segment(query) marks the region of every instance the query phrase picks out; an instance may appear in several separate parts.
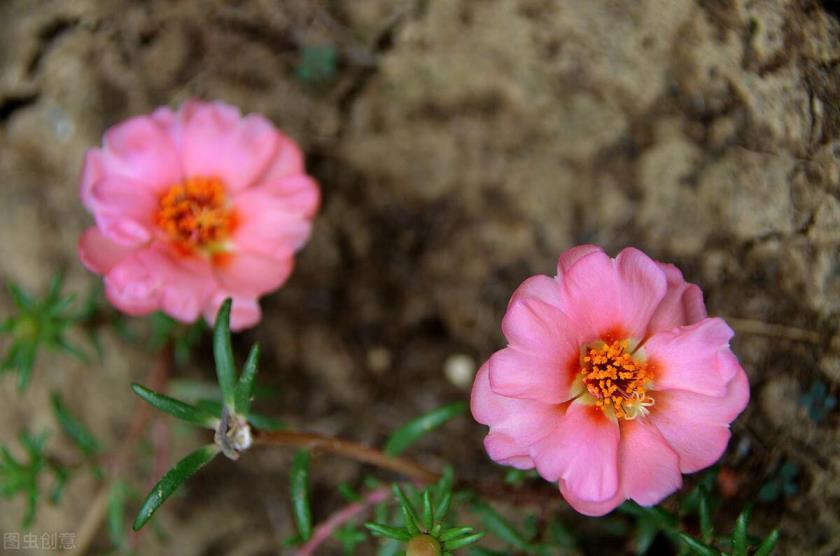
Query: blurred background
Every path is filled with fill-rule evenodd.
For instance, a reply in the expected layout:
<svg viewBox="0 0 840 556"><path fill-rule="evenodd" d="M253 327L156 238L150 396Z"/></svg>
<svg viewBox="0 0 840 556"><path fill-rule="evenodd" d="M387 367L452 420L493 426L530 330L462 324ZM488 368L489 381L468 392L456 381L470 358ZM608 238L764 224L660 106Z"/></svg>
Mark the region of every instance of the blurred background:
<svg viewBox="0 0 840 556"><path fill-rule="evenodd" d="M258 403L263 411L299 427L375 444L414 415L469 395L470 375L504 341L498 327L510 293L533 273L552 274L558 253L576 243L597 242L613 253L630 244L656 258L675 263L704 290L710 314L727 317L737 332L734 347L751 379L753 400L739 420L722 466L726 471L725 524L764 488L752 519L759 532L781 527L781 554L837 554L840 550L840 418L829 402L840 390L840 29L835 2L810 0L664 0L561 2L533 0L0 0L0 279L43 293L53 272L64 267L68 290L83 297L98 280L78 264L75 242L91 220L78 201L78 177L84 150L99 143L104 130L122 119L194 96L221 100L265 114L300 143L323 192L323 209L288 285L264 299L264 322L235 340L239 358L255 339L265 347L261 379L274 393ZM219 459L198 476L156 518L160 527L135 542L138 555L272 555L291 530L287 491L289 452L261 449L235 463ZM19 430L56 430L48 398L56 390L109 450L126 434L135 400L127 384L145 379L152 357L146 347L104 329L101 356L84 365L61 355L40 354L29 390L19 394L11 375L0 375L0 442L15 443ZM484 428L463 417L428 437L411 452L431 467L450 461L468 479L499 472L481 450ZM201 439L164 417L153 422L135 472L140 490ZM98 488L93 477L71 482L60 506L41 505L33 531L76 531ZM333 486L360 478L360 466L324 456L314 461L315 517L321 520L342 504ZM211 382L213 373L206 339L173 380ZM24 503L18 499L0 502L0 531L18 531ZM90 553L108 552L104 529ZM56 432L49 440L59 454L67 442ZM0 297L0 315L12 310L6 295ZM572 525L582 520L569 510L559 510ZM599 554L598 547L584 546L577 553ZM630 552L620 538L604 541Z"/></svg>

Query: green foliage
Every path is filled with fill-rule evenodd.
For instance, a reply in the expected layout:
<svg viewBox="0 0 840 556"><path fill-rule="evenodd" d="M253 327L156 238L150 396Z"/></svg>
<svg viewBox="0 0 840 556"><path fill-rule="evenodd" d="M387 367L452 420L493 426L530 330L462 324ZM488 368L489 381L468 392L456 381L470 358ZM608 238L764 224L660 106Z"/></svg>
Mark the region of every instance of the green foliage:
<svg viewBox="0 0 840 556"><path fill-rule="evenodd" d="M763 502L775 502L781 497L786 497L794 495L798 492L798 487L796 481L800 470L799 465L791 461L785 461L779 465L774 474L763 484L758 493L758 499Z"/></svg>
<svg viewBox="0 0 840 556"><path fill-rule="evenodd" d="M154 407L177 418L192 424L215 430L219 424L219 418L202 408L194 406L162 394L157 393L138 384L132 384L132 390L141 398Z"/></svg>
<svg viewBox="0 0 840 556"><path fill-rule="evenodd" d="M681 550L680 554L691 554L699 556L748 556L755 547L755 554L765 546L769 546L765 555L769 554L778 539L778 534L775 530L761 542L747 533L752 509L751 505L742 511L736 520L730 537L716 537L713 522L712 511L718 504L711 490L717 471L712 469L701 481L681 502L681 510L687 516L696 514L700 530L699 538L681 529L680 520L673 514L659 506L643 507L633 502L626 502L618 508L621 512L635 517L637 521L636 544L636 554L645 554L651 546L653 539L661 531Z"/></svg>
<svg viewBox="0 0 840 556"><path fill-rule="evenodd" d="M72 469L64 464L57 458L49 456L46 451L46 441L48 437L46 431L36 436L24 430L19 435L19 441L26 458L20 459L15 457L11 448L6 445L0 445L0 497L8 499L20 494L25 497L27 505L22 522L22 527L27 528L32 524L39 504L43 497L38 487L47 481L41 477L45 474L51 476L52 484L47 499L52 504L57 504L63 495L65 487L71 477ZM71 413L58 393L53 393L51 400L53 414L59 426L79 451L84 460L77 466L87 463L97 478L101 477L102 471L95 459L101 451L99 442L81 421Z"/></svg>
<svg viewBox="0 0 840 556"><path fill-rule="evenodd" d="M341 527L336 530L333 536L340 543L342 547L343 554L347 556L354 554L356 547L369 539L368 535L362 531L354 524L350 523L346 523Z"/></svg>
<svg viewBox="0 0 840 556"><path fill-rule="evenodd" d="M19 442L25 454L25 459L16 459L8 445L0 445L0 497L8 499L20 494L26 498L26 509L21 522L21 527L27 529L31 526L34 520L41 497L39 486L39 480L41 473L49 469L53 471L60 491L66 481L66 476L50 463L44 452L47 434L32 435L26 431L19 433Z"/></svg>
<svg viewBox="0 0 840 556"><path fill-rule="evenodd" d="M239 415L234 411L237 407L246 411L250 408L250 402L253 395L259 352L258 345L252 349L241 377L237 380L237 372L234 361L229 324L232 301L229 297L221 306L217 315L213 338L213 346L217 376L223 404L213 402L192 404L155 392L137 384L131 386L137 395L156 408L189 423L216 430L215 444L206 446L189 455L169 470L147 496L134 522L133 529L138 530L150 519L152 515L181 484L220 452L235 459L240 448L229 439L229 427L240 426ZM240 415L245 420L253 420L253 415Z"/></svg>
<svg viewBox="0 0 840 556"><path fill-rule="evenodd" d="M258 368L260 349L259 344L254 344L251 349L235 389L235 412L241 415L249 415L254 391L255 379Z"/></svg>
<svg viewBox="0 0 840 556"><path fill-rule="evenodd" d="M526 539L524 534L519 531L516 527L503 517L492 507L484 503L479 502L475 504L474 509L481 518L481 522L489 534L493 535L499 539L517 550L529 553L534 553L536 549Z"/></svg>
<svg viewBox="0 0 840 556"><path fill-rule="evenodd" d="M385 523L386 515L381 508L376 515L377 522L366 523L365 527L375 536L398 541L397 547L418 537L430 537L440 544L445 554L450 554L454 551L472 544L481 539L485 534L469 526L450 525L448 518L453 498L453 476L451 468L448 468L437 483L420 491L408 484L403 487L396 484L392 485L394 496L397 501L403 521L399 524ZM382 545L385 550L393 550L394 544Z"/></svg>
<svg viewBox="0 0 840 556"><path fill-rule="evenodd" d="M257 429L266 430L279 430L287 428L286 423L278 419L260 414L254 413L250 413L246 415L242 415L247 421ZM206 412L216 415L220 415L223 409L222 403L218 401L208 400L200 400L194 405L198 408Z"/></svg>
<svg viewBox="0 0 840 556"><path fill-rule="evenodd" d="M232 412L235 406L236 374L236 368L234 360L229 326L232 303L232 299L227 298L219 309L215 323L213 341L213 346L218 382L221 390L223 403Z"/></svg>
<svg viewBox="0 0 840 556"><path fill-rule="evenodd" d="M207 327L202 318L191 324L183 324L158 311L151 316L152 331L148 346L154 351L159 351L169 344L172 348L177 366L184 366L189 360L193 349L198 343Z"/></svg>
<svg viewBox="0 0 840 556"><path fill-rule="evenodd" d="M298 79L305 84L310 85L321 85L333 80L337 76L338 70L338 53L336 49L333 45L307 45L301 49L298 62L295 68L295 74Z"/></svg>
<svg viewBox="0 0 840 556"><path fill-rule="evenodd" d="M540 478L536 470L522 470L515 468L509 468L505 474L505 483L515 486L521 486L526 480L531 479Z"/></svg>
<svg viewBox="0 0 840 556"><path fill-rule="evenodd" d="M136 532L145 525L156 511L166 500L173 493L191 476L196 473L199 469L211 461L220 451L216 445L206 445L196 450L180 461L172 468L164 476L152 489L144 501L133 523L133 528Z"/></svg>
<svg viewBox="0 0 840 556"><path fill-rule="evenodd" d="M815 381L806 393L801 396L799 400L799 405L806 408L810 419L817 424L821 423L829 413L837 407L837 398L829 392L826 383L822 381Z"/></svg>
<svg viewBox="0 0 840 556"><path fill-rule="evenodd" d="M460 401L440 407L409 422L401 427L393 433L385 445L384 452L389 455L394 456L400 455L412 444L428 432L454 418L466 413L467 406L465 402Z"/></svg>
<svg viewBox="0 0 840 556"><path fill-rule="evenodd" d="M61 295L63 276L59 273L52 277L47 293L43 299L37 299L26 292L17 284L9 283L7 287L14 306L17 312L0 323L0 333L9 335L11 340L10 346L8 351L0 364L0 372L7 371L17 372L17 387L23 391L28 385L38 351L42 347L69 354L82 361L86 361L87 357L84 351L67 339L66 333L69 328L80 320L79 314L70 310L74 300L72 296Z"/></svg>
<svg viewBox="0 0 840 556"><path fill-rule="evenodd" d="M59 393L56 392L51 395L51 401L54 415L64 433L72 440L85 456L92 457L98 454L101 450L99 442L89 430L77 419L71 414L65 405Z"/></svg>
<svg viewBox="0 0 840 556"><path fill-rule="evenodd" d="M312 533L312 519L310 506L309 483L309 468L310 458L308 450L300 450L295 456L291 467L290 478L290 488L291 500L294 518L298 529L298 538L303 541L310 540Z"/></svg>
<svg viewBox="0 0 840 556"><path fill-rule="evenodd" d="M129 490L128 486L124 481L117 480L112 485L109 493L107 506L106 521L109 539L114 547L121 550L125 545L126 541L125 518L125 505Z"/></svg>

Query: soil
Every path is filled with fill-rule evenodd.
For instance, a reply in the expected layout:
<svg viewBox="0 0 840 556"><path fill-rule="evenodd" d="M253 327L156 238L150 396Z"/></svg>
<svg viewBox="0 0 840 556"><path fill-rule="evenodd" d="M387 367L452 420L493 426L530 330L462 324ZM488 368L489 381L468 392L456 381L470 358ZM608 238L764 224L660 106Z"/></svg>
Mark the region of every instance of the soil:
<svg viewBox="0 0 840 556"><path fill-rule="evenodd" d="M726 525L786 461L799 465L795 493L755 507L752 527L758 532L781 528L780 554L840 554L840 416L837 411L812 420L800 399L816 383L840 395L840 26L833 3L810 0L604 0L560 3L543 0L283 0L0 0L0 278L41 292L55 268L67 268L68 288L82 295L95 280L78 264L74 244L90 220L78 201L78 175L84 150L100 141L103 130L124 118L193 96L226 100L249 112L263 112L303 145L310 170L321 183L325 204L289 284L264 300L265 320L236 340L240 357L255 339L264 345L263 380L281 391L261 409L307 429L378 444L399 424L428 409L468 396L469 388L445 372L454 362L473 369L503 344L499 323L511 292L528 275L552 272L558 253L576 243L597 242L613 253L630 244L681 267L688 279L702 285L710 313L730 318L737 334L733 345L750 377L753 402L733 426L733 440L723 462L736 483L720 519ZM220 460L205 468L157 518L169 540L147 533L139 542L139 554L276 555L280 540L291 532L287 489L289 452L261 450L235 463ZM10 376L0 381L0 441L11 442L21 427L55 430L48 402L50 391L62 391L71 409L110 447L125 434L134 401L127 383L145 380L151 354L105 331L102 359L85 365L44 353L26 394L17 394ZM498 474L480 447L484 429L466 417L429 436L411 452L430 467L452 461L465 478ZM42 506L34 531L75 531L96 490L93 479L78 478L59 507ZM361 477L359 466L323 456L315 461L316 518L325 518L342 503L332 486ZM169 462L202 440L164 419L154 427ZM323 45L334 47L339 65L320 80L300 75L302 56ZM212 380L206 342L195 360L177 372L179 379ZM0 530L17 531L23 504L3 501ZM60 450L72 449L56 432L51 439ZM560 510L562 519L581 522L570 510Z"/></svg>

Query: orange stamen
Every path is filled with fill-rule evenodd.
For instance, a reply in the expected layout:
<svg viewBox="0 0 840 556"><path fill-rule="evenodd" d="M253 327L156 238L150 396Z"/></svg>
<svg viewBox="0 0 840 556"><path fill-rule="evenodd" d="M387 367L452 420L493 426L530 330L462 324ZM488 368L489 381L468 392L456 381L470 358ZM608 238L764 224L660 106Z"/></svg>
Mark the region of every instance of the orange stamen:
<svg viewBox="0 0 840 556"><path fill-rule="evenodd" d="M628 350L629 341L625 339L608 342L600 341L584 347L580 361L580 366L584 384L590 394L595 400L595 405L602 410L611 409L617 417L624 419L634 419L639 416L647 414L647 408L653 405L654 399L646 393L652 385L653 373L646 362L637 360Z"/></svg>
<svg viewBox="0 0 840 556"><path fill-rule="evenodd" d="M227 196L223 182L217 178L193 177L171 187L161 198L158 211L155 216L155 221L171 239L178 250L185 254L191 254L202 250L211 254L218 250L218 246L228 238L235 224L235 215L227 205Z"/></svg>

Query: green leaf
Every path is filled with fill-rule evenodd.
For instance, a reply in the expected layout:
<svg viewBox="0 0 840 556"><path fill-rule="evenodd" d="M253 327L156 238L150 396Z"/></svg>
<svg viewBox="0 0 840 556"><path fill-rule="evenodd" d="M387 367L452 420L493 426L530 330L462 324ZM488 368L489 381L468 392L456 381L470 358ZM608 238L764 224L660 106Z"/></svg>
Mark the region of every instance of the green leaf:
<svg viewBox="0 0 840 556"><path fill-rule="evenodd" d="M680 531L679 536L684 543L688 546L692 553L701 556L721 556L720 552L714 548L691 536Z"/></svg>
<svg viewBox="0 0 840 556"><path fill-rule="evenodd" d="M755 556L769 556L772 552L779 539L779 534L778 530L773 530L761 543L758 547L754 555Z"/></svg>
<svg viewBox="0 0 840 556"><path fill-rule="evenodd" d="M236 369L233 354L229 324L232 302L232 298L227 298L221 306L217 314L214 330L213 345L217 375L222 395L223 403L231 410L235 409Z"/></svg>
<svg viewBox="0 0 840 556"><path fill-rule="evenodd" d="M390 538L406 542L411 540L412 536L404 529L376 523L366 523L363 525L375 535L381 537Z"/></svg>
<svg viewBox="0 0 840 556"><path fill-rule="evenodd" d="M484 532L479 532L468 536L443 543L446 550L456 550L476 542L486 535Z"/></svg>
<svg viewBox="0 0 840 556"><path fill-rule="evenodd" d="M57 465L50 465L51 468L55 477L55 483L54 483L49 496L49 502L55 505L59 503L64 493L68 481L70 477L70 472L68 468Z"/></svg>
<svg viewBox="0 0 840 556"><path fill-rule="evenodd" d="M333 537L342 545L342 551L345 556L352 556L355 552L357 545L361 544L368 540L368 536L365 532L361 530L353 523L347 522L333 533Z"/></svg>
<svg viewBox="0 0 840 556"><path fill-rule="evenodd" d="M19 342L17 346L18 350L15 354L14 368L18 370L18 377L17 386L19 391L23 391L27 388L33 367L38 345L34 342L25 341L27 342Z"/></svg>
<svg viewBox="0 0 840 556"><path fill-rule="evenodd" d="M484 504L477 504L476 509L481 515L481 520L486 529L491 533L500 539L516 548L527 552L531 550L531 546L517 530L506 520L492 508Z"/></svg>
<svg viewBox="0 0 840 556"><path fill-rule="evenodd" d="M732 536L732 556L747 556L748 552L747 528L752 508L748 507L740 513L736 521Z"/></svg>
<svg viewBox="0 0 840 556"><path fill-rule="evenodd" d="M109 493L106 518L108 534L110 540L113 545L118 548L123 546L125 542L125 501L127 490L127 485L123 482L117 479L113 484Z"/></svg>
<svg viewBox="0 0 840 556"><path fill-rule="evenodd" d="M392 487L393 492L400 504L405 523L405 525L412 536L420 533L420 521L418 518L410 501L400 486L395 483Z"/></svg>
<svg viewBox="0 0 840 556"><path fill-rule="evenodd" d="M700 523L701 536L703 543L709 543L712 541L714 534L714 530L711 516L711 512L709 496L709 492L702 484L699 488L699 502L698 511Z"/></svg>
<svg viewBox="0 0 840 556"><path fill-rule="evenodd" d="M17 307L19 309L25 311L30 311L36 308L36 301L17 284L13 283L8 283L7 286L10 296L13 302Z"/></svg>
<svg viewBox="0 0 840 556"><path fill-rule="evenodd" d="M250 413L245 416L247 421L255 427L266 431L279 430L287 429L286 423L278 419L260 414Z"/></svg>
<svg viewBox="0 0 840 556"><path fill-rule="evenodd" d="M659 531L659 527L657 523L650 519L643 518L639 520L637 527L635 543L635 553L638 555L642 555L646 553L652 544Z"/></svg>
<svg viewBox="0 0 840 556"><path fill-rule="evenodd" d="M300 537L305 541L309 540L312 534L312 520L309 495L309 470L310 456L308 450L299 450L295 456L291 468L290 476L291 482L291 494L292 506L294 517Z"/></svg>
<svg viewBox="0 0 840 556"><path fill-rule="evenodd" d="M196 450L181 460L171 469L165 475L152 489L144 501L133 523L133 530L138 531L146 524L155 512L166 500L173 493L191 476L208 463L220 452L216 445L206 445Z"/></svg>
<svg viewBox="0 0 840 556"><path fill-rule="evenodd" d="M464 536L473 532L473 527L467 526L461 527L455 527L447 530L442 533L439 538L440 541L445 542Z"/></svg>
<svg viewBox="0 0 840 556"><path fill-rule="evenodd" d="M54 273L50 280L46 297L46 305L53 305L60 301L60 295L63 282L63 271L59 271Z"/></svg>
<svg viewBox="0 0 840 556"><path fill-rule="evenodd" d="M433 510L431 499L431 493L429 489L425 489L423 493L422 520L424 530L428 532L432 529L434 519Z"/></svg>
<svg viewBox="0 0 840 556"><path fill-rule="evenodd" d="M235 390L235 411L241 415L249 415L254 388L254 380L257 372L260 353L260 347L258 343L253 345L247 359Z"/></svg>
<svg viewBox="0 0 840 556"><path fill-rule="evenodd" d="M154 407L175 417L184 421L213 430L219 425L219 418L208 412L200 408L185 403L165 395L157 393L141 385L135 383L131 385L133 391L141 398Z"/></svg>
<svg viewBox="0 0 840 556"><path fill-rule="evenodd" d="M467 409L467 403L460 401L443 406L413 420L401 427L392 434L385 446L384 451L387 455L396 456L402 453L412 444L429 431L445 423L453 418L464 414Z"/></svg>
<svg viewBox="0 0 840 556"><path fill-rule="evenodd" d="M310 85L318 85L326 83L333 79L336 75L338 67L338 52L334 45L326 44L328 45L307 45L303 47L300 53L300 59L295 68L295 73L297 78L304 83Z"/></svg>
<svg viewBox="0 0 840 556"><path fill-rule="evenodd" d="M359 493L348 484L345 482L343 482L338 485L337 489L339 493L346 500L350 502L358 502L362 500L362 498Z"/></svg>
<svg viewBox="0 0 840 556"><path fill-rule="evenodd" d="M69 412L64 403L59 393L54 392L51 397L52 406L54 414L62 429L75 443L84 454L89 457L97 454L100 450L100 444L90 431Z"/></svg>
<svg viewBox="0 0 840 556"><path fill-rule="evenodd" d="M443 521L447 514L450 508L452 499L452 489L454 482L454 472L451 466L447 465L444 469L440 479L434 487L436 504L435 503L434 519L437 521Z"/></svg>

